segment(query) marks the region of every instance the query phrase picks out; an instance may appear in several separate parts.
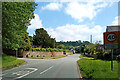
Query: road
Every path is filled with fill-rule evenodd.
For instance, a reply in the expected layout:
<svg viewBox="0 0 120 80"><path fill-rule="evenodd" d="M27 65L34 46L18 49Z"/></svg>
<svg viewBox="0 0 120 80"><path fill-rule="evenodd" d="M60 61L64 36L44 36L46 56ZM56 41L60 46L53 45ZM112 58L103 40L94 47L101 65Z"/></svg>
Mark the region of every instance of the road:
<svg viewBox="0 0 120 80"><path fill-rule="evenodd" d="M21 66L8 70L7 70L3 72L2 73L3 80L6 80L8 78L13 79L17 79L21 80L29 78L80 78L80 74L79 73L77 63L76 61L80 59L80 57L79 59L80 54L76 54L72 55L69 55L66 57L58 59L34 59L22 58L18 58L26 61L27 61L27 64L25 64Z"/></svg>

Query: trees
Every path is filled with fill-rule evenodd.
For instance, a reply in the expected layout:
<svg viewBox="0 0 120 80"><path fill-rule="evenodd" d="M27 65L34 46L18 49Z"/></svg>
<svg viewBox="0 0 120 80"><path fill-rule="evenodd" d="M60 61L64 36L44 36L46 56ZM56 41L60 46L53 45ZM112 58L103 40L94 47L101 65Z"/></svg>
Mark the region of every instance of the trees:
<svg viewBox="0 0 120 80"><path fill-rule="evenodd" d="M27 29L25 32L26 32L24 40L25 41L23 49L26 50L28 50L32 48L29 36L28 35Z"/></svg>
<svg viewBox="0 0 120 80"><path fill-rule="evenodd" d="M36 29L35 34L37 34L33 36L34 42L33 40L33 44L38 46L42 46L43 48L48 47L49 37L48 33L47 32L47 31L42 28L38 29Z"/></svg>
<svg viewBox="0 0 120 80"><path fill-rule="evenodd" d="M66 47L62 44L60 45L58 45L57 48L62 49L66 49Z"/></svg>
<svg viewBox="0 0 120 80"><path fill-rule="evenodd" d="M56 42L55 38L50 38L50 42L49 40L50 43L49 44L51 48L55 48L56 46Z"/></svg>
<svg viewBox="0 0 120 80"><path fill-rule="evenodd" d="M103 53L103 46L101 45L101 41L96 41L94 45L94 43L91 43L85 47L84 52L88 53L89 54L95 54L99 52L99 53Z"/></svg>
<svg viewBox="0 0 120 80"><path fill-rule="evenodd" d="M83 43L79 40L77 41L69 41L65 42L63 41L57 42L58 45L62 44L66 46L68 49L68 46L74 46L72 47L79 46Z"/></svg>
<svg viewBox="0 0 120 80"><path fill-rule="evenodd" d="M51 38L47 32L44 28L39 28L41 29L36 29L35 34L33 37L33 41L34 39L33 44L34 45L38 46L36 47L41 46L43 48L47 48L51 47L51 48L55 47L56 42L54 38Z"/></svg>
<svg viewBox="0 0 120 80"><path fill-rule="evenodd" d="M66 46L66 49L70 49L68 50L75 48L72 46Z"/></svg>
<svg viewBox="0 0 120 80"><path fill-rule="evenodd" d="M27 32L26 33L27 28L26 26L30 25L30 21L33 17L34 19L34 15L33 11L35 10L35 6L36 6L38 5L34 2L3 2L2 5L2 41L3 49L19 50L17 49L21 48L25 48L25 45L29 45L29 41ZM26 40L27 38L28 40Z"/></svg>
<svg viewBox="0 0 120 80"><path fill-rule="evenodd" d="M33 37L31 36L29 36L31 44L33 41Z"/></svg>

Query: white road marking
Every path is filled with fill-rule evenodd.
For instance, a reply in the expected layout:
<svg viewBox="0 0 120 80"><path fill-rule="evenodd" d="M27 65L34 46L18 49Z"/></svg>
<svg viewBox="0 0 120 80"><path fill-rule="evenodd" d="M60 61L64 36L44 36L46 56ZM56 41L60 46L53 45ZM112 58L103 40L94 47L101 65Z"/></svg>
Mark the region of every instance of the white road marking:
<svg viewBox="0 0 120 80"><path fill-rule="evenodd" d="M19 75L19 73L23 72L21 71L17 71L19 72L12 73L12 75L16 75L14 74Z"/></svg>
<svg viewBox="0 0 120 80"><path fill-rule="evenodd" d="M16 78L16 79L21 78L30 74L38 70L39 69L33 68L27 68L25 69L30 69L34 70L30 72L21 76Z"/></svg>
<svg viewBox="0 0 120 80"><path fill-rule="evenodd" d="M51 69L52 68L54 67L52 66L47 69L41 72L40 74L42 74Z"/></svg>

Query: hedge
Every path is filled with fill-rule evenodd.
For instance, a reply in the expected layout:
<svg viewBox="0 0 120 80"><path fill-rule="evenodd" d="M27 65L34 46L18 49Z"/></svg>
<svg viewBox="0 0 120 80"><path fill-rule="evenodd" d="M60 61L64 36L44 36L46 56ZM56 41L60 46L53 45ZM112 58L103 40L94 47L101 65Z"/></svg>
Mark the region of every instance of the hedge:
<svg viewBox="0 0 120 80"><path fill-rule="evenodd" d="M35 51L41 51L46 52L44 51L51 52L55 52L53 51L58 52L64 52L62 51L67 52L72 52L72 51L64 49L52 48L33 48L30 50Z"/></svg>

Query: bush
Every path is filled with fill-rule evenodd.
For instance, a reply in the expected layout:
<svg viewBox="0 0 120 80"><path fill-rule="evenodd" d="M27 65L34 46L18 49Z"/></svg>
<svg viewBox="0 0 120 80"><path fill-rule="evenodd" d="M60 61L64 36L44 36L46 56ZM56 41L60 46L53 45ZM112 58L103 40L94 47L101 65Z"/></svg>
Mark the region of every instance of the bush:
<svg viewBox="0 0 120 80"><path fill-rule="evenodd" d="M107 60L111 60L111 53L106 52L104 53L97 52L97 59Z"/></svg>
<svg viewBox="0 0 120 80"><path fill-rule="evenodd" d="M116 61L117 59L120 63L120 56L119 54L116 58Z"/></svg>
<svg viewBox="0 0 120 80"><path fill-rule="evenodd" d="M46 51L46 49L44 48L42 48L42 51Z"/></svg>
<svg viewBox="0 0 120 80"><path fill-rule="evenodd" d="M46 52L47 50L49 53L50 49L51 48L46 48Z"/></svg>
<svg viewBox="0 0 120 80"><path fill-rule="evenodd" d="M100 52L96 52L97 55L97 59L101 59L102 58L102 54Z"/></svg>
<svg viewBox="0 0 120 80"><path fill-rule="evenodd" d="M62 51L69 52L73 52L65 49L63 51L63 49L51 48L32 48L32 51L42 51L53 52L53 51L58 52L64 52Z"/></svg>
<svg viewBox="0 0 120 80"><path fill-rule="evenodd" d="M52 52L55 50L51 48L49 51Z"/></svg>
<svg viewBox="0 0 120 80"><path fill-rule="evenodd" d="M74 52L69 50L68 50L64 50L64 52Z"/></svg>
<svg viewBox="0 0 120 80"><path fill-rule="evenodd" d="M59 52L63 52L63 49L59 49L58 48Z"/></svg>
<svg viewBox="0 0 120 80"><path fill-rule="evenodd" d="M56 52L60 52L58 51L60 50L55 48L54 51Z"/></svg>
<svg viewBox="0 0 120 80"><path fill-rule="evenodd" d="M40 48L36 48L36 51L40 51Z"/></svg>
<svg viewBox="0 0 120 80"><path fill-rule="evenodd" d="M36 49L34 48L32 48L32 51L36 51Z"/></svg>

